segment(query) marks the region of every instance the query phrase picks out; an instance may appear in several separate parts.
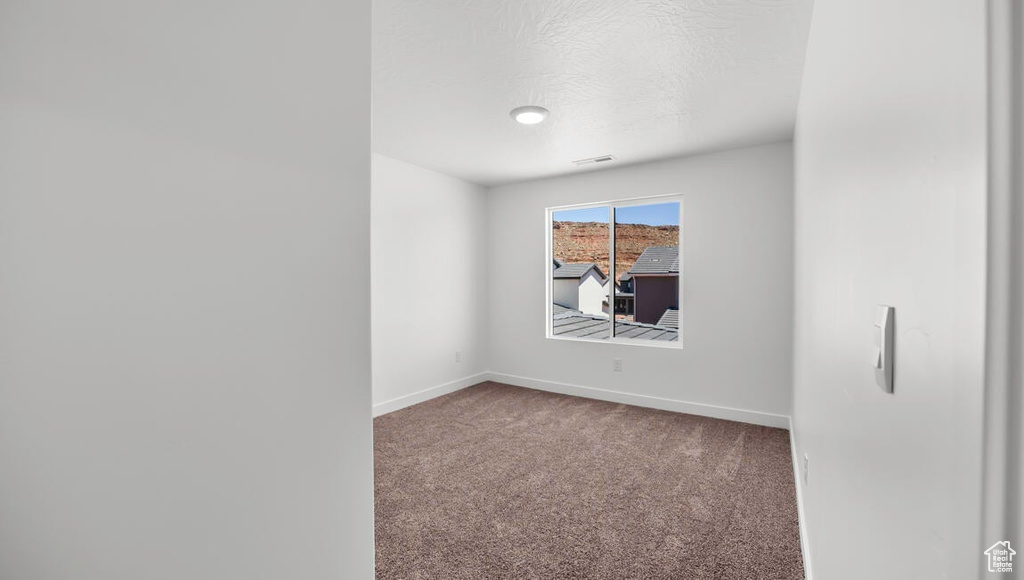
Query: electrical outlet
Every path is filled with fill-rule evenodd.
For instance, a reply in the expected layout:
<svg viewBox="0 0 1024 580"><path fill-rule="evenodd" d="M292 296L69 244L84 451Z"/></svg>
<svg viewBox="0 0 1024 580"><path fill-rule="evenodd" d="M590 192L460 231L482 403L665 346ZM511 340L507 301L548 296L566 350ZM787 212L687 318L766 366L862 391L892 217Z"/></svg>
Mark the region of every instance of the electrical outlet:
<svg viewBox="0 0 1024 580"><path fill-rule="evenodd" d="M621 372L622 370L622 360L617 358L613 360L613 371L617 372Z"/></svg>
<svg viewBox="0 0 1024 580"><path fill-rule="evenodd" d="M809 477L809 455L805 453L803 456L802 475L803 482L806 487L808 485Z"/></svg>
<svg viewBox="0 0 1024 580"><path fill-rule="evenodd" d="M462 360L462 351L460 350L456 350L455 353L455 362L459 364Z"/></svg>

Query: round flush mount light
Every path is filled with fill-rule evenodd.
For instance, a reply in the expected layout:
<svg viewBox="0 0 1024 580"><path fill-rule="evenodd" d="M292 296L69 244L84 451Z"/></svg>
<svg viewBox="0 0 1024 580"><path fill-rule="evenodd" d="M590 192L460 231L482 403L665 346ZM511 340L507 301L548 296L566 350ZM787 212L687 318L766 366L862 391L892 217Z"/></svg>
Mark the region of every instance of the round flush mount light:
<svg viewBox="0 0 1024 580"><path fill-rule="evenodd" d="M514 109L510 112L510 116L519 123L527 125L532 125L537 124L545 120L549 113L548 109L538 106L522 106Z"/></svg>

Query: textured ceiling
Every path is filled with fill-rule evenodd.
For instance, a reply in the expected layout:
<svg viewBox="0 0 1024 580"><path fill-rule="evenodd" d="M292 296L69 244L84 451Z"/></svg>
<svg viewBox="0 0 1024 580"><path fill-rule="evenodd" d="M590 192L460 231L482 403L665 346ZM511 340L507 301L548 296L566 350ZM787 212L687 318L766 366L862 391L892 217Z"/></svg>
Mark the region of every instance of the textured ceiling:
<svg viewBox="0 0 1024 580"><path fill-rule="evenodd" d="M374 0L374 149L380 153L470 181L490 185L578 171L571 161L610 154L617 160L602 167L781 140L792 136L812 0ZM544 106L552 112L548 120L537 126L518 125L507 114L514 107L527 104Z"/></svg>

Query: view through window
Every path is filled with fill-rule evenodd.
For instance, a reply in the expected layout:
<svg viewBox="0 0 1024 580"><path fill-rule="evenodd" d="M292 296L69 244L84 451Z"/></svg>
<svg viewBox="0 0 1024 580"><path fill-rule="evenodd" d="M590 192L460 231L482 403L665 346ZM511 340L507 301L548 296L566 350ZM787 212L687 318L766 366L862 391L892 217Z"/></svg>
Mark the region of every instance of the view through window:
<svg viewBox="0 0 1024 580"><path fill-rule="evenodd" d="M652 341L679 342L680 319L680 229L681 203L675 200L652 200L550 210L551 243L549 300L551 304L550 335L555 337L597 340Z"/></svg>

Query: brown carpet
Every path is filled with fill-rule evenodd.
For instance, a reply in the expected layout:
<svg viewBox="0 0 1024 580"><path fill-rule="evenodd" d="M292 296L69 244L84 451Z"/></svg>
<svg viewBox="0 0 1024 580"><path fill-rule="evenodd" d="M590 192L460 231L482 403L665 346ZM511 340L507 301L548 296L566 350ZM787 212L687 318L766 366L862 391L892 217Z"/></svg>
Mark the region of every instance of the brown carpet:
<svg viewBox="0 0 1024 580"><path fill-rule="evenodd" d="M646 579L803 579L789 438L785 430L565 396L489 382L375 418L376 570L378 579Z"/></svg>

